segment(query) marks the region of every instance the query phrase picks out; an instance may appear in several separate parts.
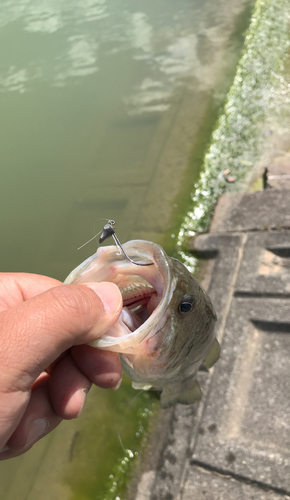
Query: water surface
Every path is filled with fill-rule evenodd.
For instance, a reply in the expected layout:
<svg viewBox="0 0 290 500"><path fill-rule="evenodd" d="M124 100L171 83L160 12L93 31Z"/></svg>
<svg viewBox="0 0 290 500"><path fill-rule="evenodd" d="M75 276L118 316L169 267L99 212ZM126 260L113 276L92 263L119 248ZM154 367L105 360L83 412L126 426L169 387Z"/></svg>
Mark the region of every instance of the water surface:
<svg viewBox="0 0 290 500"><path fill-rule="evenodd" d="M72 1L57 2L49 0L40 3L29 0L1 1L0 16L1 71L0 75L1 103L1 182L0 210L5 216L0 220L3 245L1 252L2 269L19 270L52 274L61 279L91 250L87 249L77 254L76 248L101 228L101 223L95 223L99 217L117 218L120 235L125 238L138 227L138 214L151 180L162 145L158 146L150 163L148 156L154 137L162 120L171 107L178 90L192 74L197 61L196 51L198 22L203 2L174 1L142 2L126 1L110 3L104 0ZM166 128L173 126L170 117Z"/></svg>

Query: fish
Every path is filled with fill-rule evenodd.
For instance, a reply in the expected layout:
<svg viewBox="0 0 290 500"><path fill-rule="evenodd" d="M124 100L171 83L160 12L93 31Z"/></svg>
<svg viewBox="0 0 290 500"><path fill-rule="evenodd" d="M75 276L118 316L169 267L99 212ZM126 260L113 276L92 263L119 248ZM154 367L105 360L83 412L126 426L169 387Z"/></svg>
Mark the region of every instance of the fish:
<svg viewBox="0 0 290 500"><path fill-rule="evenodd" d="M177 403L191 404L201 399L201 390L196 377L198 370L211 368L220 356L220 348L216 336L215 325L217 317L210 298L187 268L178 260L167 255L161 246L155 243L143 240L127 241L123 246L125 254L116 246L107 246L99 247L96 253L87 259L69 274L63 284L76 284L107 281L115 283L119 288L123 298L123 308L118 320L103 336L88 344L99 349L113 351L120 354L123 372L131 379L133 388L147 390L152 389L160 393L160 403L162 408L169 408Z"/></svg>

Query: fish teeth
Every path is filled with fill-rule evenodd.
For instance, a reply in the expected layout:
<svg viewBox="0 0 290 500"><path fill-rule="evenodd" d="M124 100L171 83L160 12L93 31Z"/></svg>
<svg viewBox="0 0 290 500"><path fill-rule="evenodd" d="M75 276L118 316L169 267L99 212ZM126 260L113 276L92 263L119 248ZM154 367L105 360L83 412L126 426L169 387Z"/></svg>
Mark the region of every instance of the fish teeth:
<svg viewBox="0 0 290 500"><path fill-rule="evenodd" d="M143 290L145 288L150 288L150 289L154 288L151 284L147 283L143 283L141 284L137 284L136 286L141 290Z"/></svg>
<svg viewBox="0 0 290 500"><path fill-rule="evenodd" d="M121 292L122 296L129 295L127 294L137 293L144 290L145 289L152 289L154 288L151 284L147 283L137 283L139 284L134 284L128 285L128 286L121 289Z"/></svg>

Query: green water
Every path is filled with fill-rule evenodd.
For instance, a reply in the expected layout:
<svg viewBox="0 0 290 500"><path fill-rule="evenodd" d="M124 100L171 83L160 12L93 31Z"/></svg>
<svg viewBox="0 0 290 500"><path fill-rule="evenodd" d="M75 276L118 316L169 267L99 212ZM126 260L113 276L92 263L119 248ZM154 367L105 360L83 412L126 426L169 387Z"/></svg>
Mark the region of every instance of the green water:
<svg viewBox="0 0 290 500"><path fill-rule="evenodd" d="M164 243L169 249L176 240L180 218L186 209L193 183L198 177L204 153L234 73L254 2L237 0L154 0L110 2L106 0L43 0L2 0L0 4L0 159L0 192L1 270L41 273L63 280L69 272L96 249L95 241L77 252L77 248L103 227L102 217L116 219L119 239L142 238ZM24 456L0 464L0 495L2 500L80 500L124 498L125 485L132 465L138 463L143 438L150 426L151 417L158 411L159 405L155 395L144 393L134 399L136 393L125 380L120 390L116 392L92 388L83 415L75 421L65 422Z"/></svg>

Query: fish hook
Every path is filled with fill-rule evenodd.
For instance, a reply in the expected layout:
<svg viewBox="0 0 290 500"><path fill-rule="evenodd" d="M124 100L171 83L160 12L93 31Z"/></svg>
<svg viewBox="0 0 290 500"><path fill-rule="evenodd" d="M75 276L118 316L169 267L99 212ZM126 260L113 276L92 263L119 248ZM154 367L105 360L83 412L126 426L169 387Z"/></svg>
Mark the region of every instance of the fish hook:
<svg viewBox="0 0 290 500"><path fill-rule="evenodd" d="M115 227L115 221L113 220L108 220L108 224L105 225L100 236L99 241L100 244L104 241L111 236L112 236L117 247L120 253L122 252L127 259L132 263L139 266L145 266L154 265L154 263L153 262L147 263L138 263L132 260L125 251L118 238L115 232L114 225Z"/></svg>

